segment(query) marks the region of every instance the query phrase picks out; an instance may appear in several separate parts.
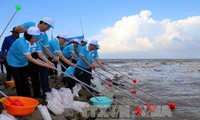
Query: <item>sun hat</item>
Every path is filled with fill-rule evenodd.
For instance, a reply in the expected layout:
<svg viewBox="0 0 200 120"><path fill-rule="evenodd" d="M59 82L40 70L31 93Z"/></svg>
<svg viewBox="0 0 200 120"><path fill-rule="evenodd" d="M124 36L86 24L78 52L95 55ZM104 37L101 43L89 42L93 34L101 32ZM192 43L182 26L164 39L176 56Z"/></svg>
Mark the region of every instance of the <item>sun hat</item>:
<svg viewBox="0 0 200 120"><path fill-rule="evenodd" d="M94 39L90 41L90 44L94 45L96 48L99 48L98 41Z"/></svg>
<svg viewBox="0 0 200 120"><path fill-rule="evenodd" d="M80 40L75 38L74 40L73 38L73 42L75 42L79 44L80 44Z"/></svg>
<svg viewBox="0 0 200 120"><path fill-rule="evenodd" d="M86 39L81 40L86 43L89 41Z"/></svg>
<svg viewBox="0 0 200 120"><path fill-rule="evenodd" d="M40 31L38 27L32 27L28 28L27 32L29 35L33 35L33 37L39 39L40 33Z"/></svg>
<svg viewBox="0 0 200 120"><path fill-rule="evenodd" d="M67 35L65 34L60 34L56 37L60 37L65 39L66 41L67 39Z"/></svg>
<svg viewBox="0 0 200 120"><path fill-rule="evenodd" d="M30 35L40 35L40 31L38 27L30 27L29 29L28 27L27 33Z"/></svg>
<svg viewBox="0 0 200 120"><path fill-rule="evenodd" d="M41 20L46 23L52 28L54 28L53 24L54 26L54 22L51 18L45 17Z"/></svg>

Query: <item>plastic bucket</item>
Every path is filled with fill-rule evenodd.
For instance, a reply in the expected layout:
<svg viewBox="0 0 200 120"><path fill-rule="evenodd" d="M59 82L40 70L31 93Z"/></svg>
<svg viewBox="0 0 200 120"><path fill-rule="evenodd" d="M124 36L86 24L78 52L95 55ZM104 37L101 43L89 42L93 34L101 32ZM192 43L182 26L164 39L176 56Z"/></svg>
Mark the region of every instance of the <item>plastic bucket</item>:
<svg viewBox="0 0 200 120"><path fill-rule="evenodd" d="M25 115L31 114L35 109L35 107L40 103L35 99L27 97L15 96L10 96L9 98L13 100L20 100L23 104L23 106L17 106L11 105L9 100L5 99L3 101L3 106L4 108L9 114L14 115L20 116Z"/></svg>
<svg viewBox="0 0 200 120"><path fill-rule="evenodd" d="M113 100L110 98L106 96L99 96L97 97L92 97L90 100L94 106L95 106L99 108L106 108L110 107L111 103L112 105Z"/></svg>

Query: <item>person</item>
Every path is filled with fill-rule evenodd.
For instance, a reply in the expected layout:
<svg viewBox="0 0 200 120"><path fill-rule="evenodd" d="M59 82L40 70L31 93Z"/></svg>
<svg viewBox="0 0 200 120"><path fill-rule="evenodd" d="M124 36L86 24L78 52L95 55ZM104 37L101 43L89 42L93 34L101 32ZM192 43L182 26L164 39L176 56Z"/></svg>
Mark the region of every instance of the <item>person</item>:
<svg viewBox="0 0 200 120"><path fill-rule="evenodd" d="M88 40L87 39L83 39L80 41L80 45L79 43L78 45L74 50L77 56L77 57L81 57L79 55L81 48L87 44ZM78 59L75 59L72 55L72 62L76 64Z"/></svg>
<svg viewBox="0 0 200 120"><path fill-rule="evenodd" d="M51 91L51 89L49 86L49 77L48 68L36 65L34 63L30 62L29 63L29 77L31 80L34 96L34 97L39 98L43 98L45 97L45 93ZM55 28L53 26L54 23L52 19L47 17L44 17L44 18L40 20L38 24L37 24L33 22L26 22L18 26L17 26L15 30L21 33L22 33L26 32L29 27L34 26L38 27L41 33L40 33L38 42L39 42L43 53L47 59L50 55L47 50L49 46L49 40L47 35L46 32L48 30L51 28ZM36 52L35 52L31 54L33 58L38 58L38 56ZM41 87L39 86L42 86L42 92L44 93L41 93ZM40 76L40 80L39 78Z"/></svg>
<svg viewBox="0 0 200 120"><path fill-rule="evenodd" d="M16 27L12 27L14 28L9 32L13 33L10 35L5 37L3 43L2 42L2 46L1 50L4 57L4 59L6 59L7 53L9 50L14 41L19 38L20 33L15 30ZM12 77L10 72L9 67L6 60L4 60L4 64L6 69L7 74L6 72L6 80L9 81L10 81Z"/></svg>
<svg viewBox="0 0 200 120"><path fill-rule="evenodd" d="M22 37L18 39L14 42L10 48L10 49L7 54L7 58L6 59L10 68L12 76L13 76L15 83L17 94L20 96L24 96L31 97L30 85L29 84L27 77L27 75L28 61L32 62L35 64L45 67L50 68L54 68L53 63L50 62L44 55L41 50L41 48L37 42L38 38L40 34L40 30L36 27L31 27L24 33L24 37ZM36 59L31 56L31 53L35 52L33 51L37 51L38 57L47 63L44 64L40 62Z"/></svg>
<svg viewBox="0 0 200 120"><path fill-rule="evenodd" d="M70 43L72 44L67 45L63 50L62 53L64 56L66 58L71 61L72 56L76 59L78 59L78 57L75 52L75 47L76 49L79 43L79 40L77 39L72 39L74 40ZM65 68L69 67L69 65L64 63L61 59L61 64L62 62L64 66L61 66L63 73L65 70Z"/></svg>
<svg viewBox="0 0 200 120"><path fill-rule="evenodd" d="M93 71L91 70L96 68L95 67L92 63L92 60L95 59L95 60L101 68L105 71L107 71L107 70L102 63L101 59L99 57L97 49L99 49L98 41L96 40L91 40L90 44L83 47L82 48L80 52L80 56L76 64L78 66L77 68L76 66L74 73L74 75L75 77L88 85L92 84L91 83L91 81L92 75L88 73L90 73ZM82 70L79 68L78 67L82 67L81 68L86 70L86 71ZM93 91L93 90L88 87L89 90ZM86 72L87 70L88 72Z"/></svg>
<svg viewBox="0 0 200 120"><path fill-rule="evenodd" d="M81 39L81 45L84 46L88 43L88 40L87 39L83 39L82 41Z"/></svg>
<svg viewBox="0 0 200 120"><path fill-rule="evenodd" d="M70 89L71 89L72 93L73 91L74 93L73 88L77 82L76 80L72 79L73 77L74 79L74 75L75 67L69 66L65 71L63 76L65 79L64 83L65 82L64 86L65 84L65 88L66 87Z"/></svg>
<svg viewBox="0 0 200 120"><path fill-rule="evenodd" d="M0 61L1 67L0 65L1 69L1 71L4 75L4 63L5 59L3 54L1 50L0 53Z"/></svg>
<svg viewBox="0 0 200 120"><path fill-rule="evenodd" d="M71 64L71 66L75 66L75 64L74 64L68 59L64 57L61 51L60 46L61 45L63 45L67 39L67 35L63 34L58 35L56 38L55 38L51 40L50 39L49 46L49 52L52 54L50 58L49 56L49 60L53 61L57 61L56 62L58 61L54 59L58 57L59 57L59 58L62 62L62 64L66 64L70 66Z"/></svg>
<svg viewBox="0 0 200 120"><path fill-rule="evenodd" d="M62 51L64 47L67 40L67 35L65 34L59 34L55 39L54 37L51 41L50 39L49 45L49 49L52 54L53 54L56 56L52 57L49 57L48 59L53 62L56 67L57 67L57 64L58 60L54 58L56 58L60 56L60 53L60 51L62 55ZM49 75L51 76L54 75L54 70L50 69L49 71ZM55 75L57 75L57 71L55 71ZM58 54L59 54L59 55L55 55L56 54L54 53ZM66 64L68 64L67 62Z"/></svg>

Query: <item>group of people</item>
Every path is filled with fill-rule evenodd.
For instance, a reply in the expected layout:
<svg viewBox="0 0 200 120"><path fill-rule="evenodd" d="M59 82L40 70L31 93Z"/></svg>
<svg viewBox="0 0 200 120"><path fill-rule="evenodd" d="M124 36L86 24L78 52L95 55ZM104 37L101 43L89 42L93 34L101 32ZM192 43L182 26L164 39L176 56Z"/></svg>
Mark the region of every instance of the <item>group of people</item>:
<svg viewBox="0 0 200 120"><path fill-rule="evenodd" d="M57 63L61 65L63 73L67 71L69 73L63 76L63 84L67 87L71 89L75 86L76 81L72 79L68 75L76 77L79 80L89 85L91 84L91 79L92 75L90 74L95 67L92 63L92 60L95 59L96 61L103 70L107 71L99 58L97 50L99 49L99 45L97 40L92 40L89 42L85 39L82 40L76 39L71 40L68 45L66 45L61 51L61 46L63 46L67 40L67 34L60 34L53 39L49 40L46 31L54 27L54 23L51 18L45 17L39 21L39 23L30 22L26 22L13 28L12 34L4 39L2 46L0 57L2 56L2 60L5 65L7 73L7 81L11 80L11 75L15 82L16 89L18 96L24 96L31 97L31 88L29 83L29 79L31 81L33 92L33 97L40 98L45 97L45 92L51 92L51 89L49 85L49 73L52 69L56 69ZM22 37L20 37L20 33L24 33ZM86 69L89 72L85 72Z"/></svg>

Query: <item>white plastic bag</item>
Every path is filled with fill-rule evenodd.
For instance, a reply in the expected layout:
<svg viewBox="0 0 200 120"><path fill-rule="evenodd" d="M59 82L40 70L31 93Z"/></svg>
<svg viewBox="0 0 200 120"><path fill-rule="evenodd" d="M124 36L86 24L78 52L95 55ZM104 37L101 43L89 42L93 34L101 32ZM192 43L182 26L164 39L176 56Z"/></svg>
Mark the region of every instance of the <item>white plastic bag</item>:
<svg viewBox="0 0 200 120"><path fill-rule="evenodd" d="M85 102L75 101L74 100L72 107L72 109L78 112L82 112L82 109L90 107L89 106L89 104Z"/></svg>
<svg viewBox="0 0 200 120"><path fill-rule="evenodd" d="M56 97L61 103L63 102L61 97L58 91L59 90L57 90L54 88L53 87L51 92L55 98Z"/></svg>
<svg viewBox="0 0 200 120"><path fill-rule="evenodd" d="M0 113L0 120L16 120L18 119L13 116L9 114L8 114L6 110L4 110L3 110L1 115Z"/></svg>
<svg viewBox="0 0 200 120"><path fill-rule="evenodd" d="M55 99L47 101L48 102L47 106L53 113L57 115L57 114L60 115L64 112L64 109L61 107L63 107L62 104L61 104L57 101L56 100L58 99ZM59 104L59 105L58 106L58 104Z"/></svg>
<svg viewBox="0 0 200 120"><path fill-rule="evenodd" d="M78 92L82 89L82 85L78 83L76 83L76 84L73 88L73 95L79 97L79 96Z"/></svg>
<svg viewBox="0 0 200 120"><path fill-rule="evenodd" d="M46 100L51 100L53 97L52 93L48 92L44 93L46 94Z"/></svg>
<svg viewBox="0 0 200 120"><path fill-rule="evenodd" d="M73 102L74 101L73 98L74 97L70 89L68 88L60 88L59 91L59 93L63 102L63 104L68 104Z"/></svg>

